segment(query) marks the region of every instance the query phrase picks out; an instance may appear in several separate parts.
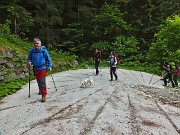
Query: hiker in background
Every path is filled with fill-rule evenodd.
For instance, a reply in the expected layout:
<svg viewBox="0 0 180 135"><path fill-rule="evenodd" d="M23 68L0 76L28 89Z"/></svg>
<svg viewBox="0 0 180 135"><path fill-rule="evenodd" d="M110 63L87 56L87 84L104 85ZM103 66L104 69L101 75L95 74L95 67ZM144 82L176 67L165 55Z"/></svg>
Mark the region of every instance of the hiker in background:
<svg viewBox="0 0 180 135"><path fill-rule="evenodd" d="M164 63L166 64L163 68L165 69L166 73L164 79L164 86L167 86L167 80L168 78L171 83L173 88L174 86L175 88L175 85L172 79L172 72L171 67L169 62Z"/></svg>
<svg viewBox="0 0 180 135"><path fill-rule="evenodd" d="M99 67L101 56L101 52L97 49L95 49L95 52L93 56L93 59L95 62L96 75L100 74L99 73Z"/></svg>
<svg viewBox="0 0 180 135"><path fill-rule="evenodd" d="M162 76L161 80L164 80L166 73L165 69L166 65L166 61L164 61L161 69L162 69Z"/></svg>
<svg viewBox="0 0 180 135"><path fill-rule="evenodd" d="M52 62L49 55L48 51L46 50L44 46L41 46L41 40L38 38L34 38L33 42L34 44L34 48L30 49L28 56L28 63L29 67L33 67L33 71L37 81L39 89L39 94L43 95L42 96L42 102L45 102L46 100L47 91L46 84L46 77L45 79L46 73L46 69L49 69L47 70L52 71Z"/></svg>
<svg viewBox="0 0 180 135"><path fill-rule="evenodd" d="M175 84L176 87L178 87L178 81L177 80L180 73L178 65L175 64L175 68L173 76L173 80Z"/></svg>
<svg viewBox="0 0 180 135"><path fill-rule="evenodd" d="M108 62L109 62L110 68L110 77L111 77L110 81L113 81L113 74L115 76L115 80L119 79L118 78L116 71L117 59L115 56L115 52L113 50L110 55L110 58Z"/></svg>

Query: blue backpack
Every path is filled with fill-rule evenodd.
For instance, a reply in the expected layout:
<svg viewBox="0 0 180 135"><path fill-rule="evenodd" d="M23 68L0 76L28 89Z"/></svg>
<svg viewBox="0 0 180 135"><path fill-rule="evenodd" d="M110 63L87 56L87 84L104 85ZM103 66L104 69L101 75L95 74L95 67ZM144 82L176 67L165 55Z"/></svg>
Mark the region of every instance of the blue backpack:
<svg viewBox="0 0 180 135"><path fill-rule="evenodd" d="M46 50L45 46L42 46L42 51L38 52L34 51L31 52L31 60L32 62L32 57L34 53L42 53L43 54L43 58L46 59L44 61L46 62L42 65L34 66L37 67L41 67L45 65L46 65L47 58L45 56L45 50Z"/></svg>

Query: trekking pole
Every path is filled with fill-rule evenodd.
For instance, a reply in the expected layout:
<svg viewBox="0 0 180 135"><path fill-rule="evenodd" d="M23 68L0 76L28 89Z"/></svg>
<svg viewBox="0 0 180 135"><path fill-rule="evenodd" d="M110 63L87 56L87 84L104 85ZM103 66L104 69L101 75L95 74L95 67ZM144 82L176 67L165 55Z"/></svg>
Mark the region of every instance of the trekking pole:
<svg viewBox="0 0 180 135"><path fill-rule="evenodd" d="M30 98L30 65L28 69L29 69L29 93L28 97Z"/></svg>
<svg viewBox="0 0 180 135"><path fill-rule="evenodd" d="M92 64L93 66L92 65L93 71L93 76L94 74L94 67L95 69L94 64ZM94 61L93 60L93 62L94 62Z"/></svg>
<svg viewBox="0 0 180 135"><path fill-rule="evenodd" d="M101 67L99 65L98 70L98 74L102 76Z"/></svg>
<svg viewBox="0 0 180 135"><path fill-rule="evenodd" d="M51 75L52 79L54 84L54 86L57 92L57 88L54 81L52 74Z"/></svg>

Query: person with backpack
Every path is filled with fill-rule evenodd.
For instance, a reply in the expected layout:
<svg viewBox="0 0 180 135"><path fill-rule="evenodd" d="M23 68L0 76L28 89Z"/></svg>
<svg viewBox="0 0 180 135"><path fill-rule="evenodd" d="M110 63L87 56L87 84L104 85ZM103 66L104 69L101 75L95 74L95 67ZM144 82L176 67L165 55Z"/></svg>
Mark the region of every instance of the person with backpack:
<svg viewBox="0 0 180 135"><path fill-rule="evenodd" d="M163 67L166 73L164 79L164 86L167 86L167 79L169 79L170 83L171 81L172 87L175 87L175 85L172 79L172 75L173 71L172 73L172 68L169 62L164 63L167 65Z"/></svg>
<svg viewBox="0 0 180 135"><path fill-rule="evenodd" d="M30 49L28 56L28 63L29 67L33 67L33 71L37 81L39 89L39 94L43 95L42 96L42 100L40 101L45 102L46 100L47 91L46 84L46 77L45 79L46 74L46 70L52 71L52 62L48 52L43 45L42 47L41 44L41 40L38 38L34 38L33 42L34 44L34 48Z"/></svg>
<svg viewBox="0 0 180 135"><path fill-rule="evenodd" d="M95 52L93 56L93 60L95 61L95 64L96 76L99 74L99 67L101 56L101 51L97 49L95 49Z"/></svg>
<svg viewBox="0 0 180 135"><path fill-rule="evenodd" d="M110 69L110 77L111 77L110 81L113 81L113 74L115 76L115 80L119 79L118 78L116 71L117 59L115 56L115 52L113 51L111 51L110 57L108 63L109 61Z"/></svg>
<svg viewBox="0 0 180 135"><path fill-rule="evenodd" d="M162 71L162 78L159 80L164 80L166 73L165 69L166 65L166 63L168 62L164 61L161 69Z"/></svg>
<svg viewBox="0 0 180 135"><path fill-rule="evenodd" d="M179 69L178 65L175 64L175 68L173 76L173 80L175 84L176 87L178 87L178 81L177 80L180 72Z"/></svg>

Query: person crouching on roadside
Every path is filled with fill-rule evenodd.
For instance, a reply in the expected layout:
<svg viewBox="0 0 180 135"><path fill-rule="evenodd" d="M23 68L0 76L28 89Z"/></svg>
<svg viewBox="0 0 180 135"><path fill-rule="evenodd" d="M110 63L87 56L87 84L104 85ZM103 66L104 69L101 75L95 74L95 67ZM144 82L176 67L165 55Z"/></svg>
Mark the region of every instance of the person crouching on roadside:
<svg viewBox="0 0 180 135"><path fill-rule="evenodd" d="M39 89L39 93L42 94L42 100L40 101L45 102L46 100L47 91L46 84L46 70L52 71L52 62L48 52L43 45L42 47L41 44L41 40L38 38L34 38L33 42L34 44L34 48L30 49L28 56L28 63L29 67L32 67L33 65L33 71L37 81Z"/></svg>

